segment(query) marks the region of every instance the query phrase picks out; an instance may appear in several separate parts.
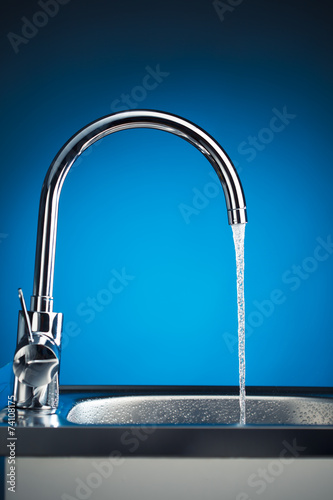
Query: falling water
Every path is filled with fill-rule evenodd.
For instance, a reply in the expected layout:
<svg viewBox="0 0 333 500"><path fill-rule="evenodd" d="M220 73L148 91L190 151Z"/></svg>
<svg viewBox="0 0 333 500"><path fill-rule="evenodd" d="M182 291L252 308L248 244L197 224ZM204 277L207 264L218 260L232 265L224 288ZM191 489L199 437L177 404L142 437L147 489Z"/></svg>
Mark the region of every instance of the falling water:
<svg viewBox="0 0 333 500"><path fill-rule="evenodd" d="M244 288L244 248L245 228L245 224L236 224L232 226L236 255L237 277L237 294L238 316L238 345L239 367L240 407L240 424L244 425L246 421L245 390L245 311Z"/></svg>

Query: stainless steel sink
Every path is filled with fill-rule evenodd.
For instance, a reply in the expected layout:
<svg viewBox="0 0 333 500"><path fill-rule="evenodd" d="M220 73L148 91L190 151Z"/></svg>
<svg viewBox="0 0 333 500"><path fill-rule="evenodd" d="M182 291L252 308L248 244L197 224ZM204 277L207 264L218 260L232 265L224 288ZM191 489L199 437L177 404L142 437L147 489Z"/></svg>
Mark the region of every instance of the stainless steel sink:
<svg viewBox="0 0 333 500"><path fill-rule="evenodd" d="M67 420L72 423L86 425L132 425L139 424L143 425L156 424L167 425L174 424L183 425L190 424L194 425L211 424L237 424L239 420L239 400L238 396L202 395L142 395L138 396L118 396L103 398L92 398L77 402L67 415ZM246 402L246 424L313 425L333 425L333 398L328 398L283 396L285 397L269 396L248 396Z"/></svg>
<svg viewBox="0 0 333 500"><path fill-rule="evenodd" d="M305 390L294 393L294 388L249 388L247 399L247 425L239 425L239 401L236 388L199 388L197 393L193 387L156 387L152 388L93 386L63 386L60 391L58 411L50 414L36 410L16 410L14 430L19 446L16 450L20 456L51 457L107 457L114 452L123 457L255 458L288 456L293 457L333 457L333 396L331 391L318 393ZM0 413L0 455L8 455L8 411L6 407ZM230 390L222 394L216 391Z"/></svg>

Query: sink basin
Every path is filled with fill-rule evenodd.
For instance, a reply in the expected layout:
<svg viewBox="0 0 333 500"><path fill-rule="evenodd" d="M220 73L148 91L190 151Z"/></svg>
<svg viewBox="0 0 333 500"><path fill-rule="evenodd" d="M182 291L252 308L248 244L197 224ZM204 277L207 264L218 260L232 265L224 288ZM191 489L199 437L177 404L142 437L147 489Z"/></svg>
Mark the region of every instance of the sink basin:
<svg viewBox="0 0 333 500"><path fill-rule="evenodd" d="M237 424L239 420L239 400L238 396L204 395L137 395L133 396L118 396L103 398L93 398L80 401L67 413L67 420L72 423L86 425L168 425L173 424L184 425L188 424L197 425L208 424L212 425L221 424ZM246 424L313 425L333 425L333 398L259 396L248 396L246 402Z"/></svg>

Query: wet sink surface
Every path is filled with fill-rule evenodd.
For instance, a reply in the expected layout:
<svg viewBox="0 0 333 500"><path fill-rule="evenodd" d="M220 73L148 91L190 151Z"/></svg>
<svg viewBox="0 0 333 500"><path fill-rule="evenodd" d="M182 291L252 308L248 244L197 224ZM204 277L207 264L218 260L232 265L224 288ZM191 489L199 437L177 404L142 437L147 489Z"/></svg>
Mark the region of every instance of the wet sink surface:
<svg viewBox="0 0 333 500"><path fill-rule="evenodd" d="M163 424L167 425L174 424L182 425L191 424L195 425L206 424L237 424L239 420L239 398L235 396L179 396L170 395L156 396L145 396L118 396L103 398L93 398L77 402L67 415L67 420L72 423L86 425L110 425ZM246 424L315 425L333 425L333 398L323 398L286 396L282 397L270 396L248 396L246 402Z"/></svg>

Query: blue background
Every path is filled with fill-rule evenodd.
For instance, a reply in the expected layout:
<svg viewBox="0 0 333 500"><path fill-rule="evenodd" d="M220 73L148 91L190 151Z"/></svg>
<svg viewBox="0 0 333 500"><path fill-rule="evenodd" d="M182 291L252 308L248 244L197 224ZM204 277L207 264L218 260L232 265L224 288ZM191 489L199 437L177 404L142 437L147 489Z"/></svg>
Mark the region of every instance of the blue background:
<svg viewBox="0 0 333 500"><path fill-rule="evenodd" d="M40 191L46 171L57 151L75 132L93 120L118 110L142 108L163 110L183 116L205 129L223 146L237 167L247 199L249 222L246 228L246 380L248 385L311 386L332 386L333 321L332 314L333 250L329 245L332 226L331 118L332 114L332 35L329 2L243 0L223 13L215 2L200 0L120 2L70 0L35 33L14 48L7 33L23 36L24 17L42 23L44 18L35 15L42 10L36 1L5 0L2 4L1 31L2 77L0 210L1 314L1 367L11 362L15 348L18 308L17 287L22 287L28 302L32 292L36 231ZM65 313L61 384L151 384L238 385L236 286L234 248L223 195L212 167L198 151L178 137L155 130L132 130L115 134L94 145L79 159L66 179L60 202L54 293L54 311ZM105 292L114 271L130 276L119 293L111 295ZM162 74L153 89L141 90L148 67ZM272 122L278 111L288 117ZM185 218L184 205L195 210ZM129 94L131 104L119 103ZM95 298L96 310L87 304Z"/></svg>

